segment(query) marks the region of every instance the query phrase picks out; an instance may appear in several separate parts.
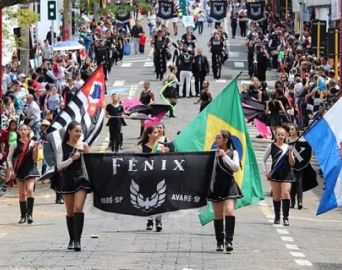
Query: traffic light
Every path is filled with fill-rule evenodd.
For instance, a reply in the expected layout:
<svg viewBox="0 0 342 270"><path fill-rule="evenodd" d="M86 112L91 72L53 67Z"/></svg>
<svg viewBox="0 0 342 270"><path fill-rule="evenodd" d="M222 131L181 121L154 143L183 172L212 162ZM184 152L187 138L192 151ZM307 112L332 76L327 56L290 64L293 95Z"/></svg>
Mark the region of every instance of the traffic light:
<svg viewBox="0 0 342 270"><path fill-rule="evenodd" d="M48 20L56 20L57 16L57 14L56 1L48 1Z"/></svg>

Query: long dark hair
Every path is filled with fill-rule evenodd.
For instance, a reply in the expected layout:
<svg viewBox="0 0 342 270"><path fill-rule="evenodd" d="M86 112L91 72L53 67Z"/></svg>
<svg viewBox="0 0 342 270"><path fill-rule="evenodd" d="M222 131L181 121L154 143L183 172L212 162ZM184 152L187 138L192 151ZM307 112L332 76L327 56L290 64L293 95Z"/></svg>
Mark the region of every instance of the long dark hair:
<svg viewBox="0 0 342 270"><path fill-rule="evenodd" d="M226 145L229 150L237 151L236 147L232 138L232 137L231 133L227 130L220 130L220 133L223 138L228 139ZM239 156L240 162L239 160L240 169L242 169L242 163L241 161L242 157L240 158Z"/></svg>
<svg viewBox="0 0 342 270"><path fill-rule="evenodd" d="M81 125L80 123L76 121L73 121L69 123L65 132L63 140L63 143L67 142L69 139L70 138L69 131L73 130L76 126Z"/></svg>
<svg viewBox="0 0 342 270"><path fill-rule="evenodd" d="M156 128L156 126L150 126L146 128L143 133L141 138L138 142L138 145L143 145L147 143L149 139L149 135L153 133L153 132Z"/></svg>
<svg viewBox="0 0 342 270"><path fill-rule="evenodd" d="M236 150L234 143L232 139L232 137L231 133L227 130L220 130L220 133L223 138L228 139L226 145L228 149Z"/></svg>

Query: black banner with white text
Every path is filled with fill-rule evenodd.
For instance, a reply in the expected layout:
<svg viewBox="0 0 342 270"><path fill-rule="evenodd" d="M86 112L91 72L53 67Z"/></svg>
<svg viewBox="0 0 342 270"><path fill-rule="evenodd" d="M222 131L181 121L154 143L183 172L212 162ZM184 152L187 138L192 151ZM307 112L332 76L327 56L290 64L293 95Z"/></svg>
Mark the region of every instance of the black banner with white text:
<svg viewBox="0 0 342 270"><path fill-rule="evenodd" d="M264 14L265 2L249 2L251 3L246 3L247 15L248 18L252 20L259 20L263 18L264 16Z"/></svg>
<svg viewBox="0 0 342 270"><path fill-rule="evenodd" d="M228 6L227 0L213 0L209 2L208 3L210 7L210 14L209 16L213 19L218 21L222 20L226 17L227 11L227 4Z"/></svg>
<svg viewBox="0 0 342 270"><path fill-rule="evenodd" d="M164 20L172 19L174 16L175 10L174 12L175 6L175 5L173 1L159 1L158 3L159 7L157 15L160 18Z"/></svg>
<svg viewBox="0 0 342 270"><path fill-rule="evenodd" d="M143 216L147 216L184 209L197 208L205 205L213 167L214 152L195 152L193 153L140 154L131 154L127 153L119 154L102 154L98 153L84 154L84 159L88 174L94 194L94 206L104 211L130 215Z"/></svg>

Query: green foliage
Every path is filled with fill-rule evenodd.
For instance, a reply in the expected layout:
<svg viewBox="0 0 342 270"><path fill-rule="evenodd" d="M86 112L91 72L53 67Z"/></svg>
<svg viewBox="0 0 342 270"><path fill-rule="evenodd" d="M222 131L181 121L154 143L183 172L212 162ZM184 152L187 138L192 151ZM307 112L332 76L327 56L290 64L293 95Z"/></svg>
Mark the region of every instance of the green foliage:
<svg viewBox="0 0 342 270"><path fill-rule="evenodd" d="M29 9L4 8L3 11L3 16L4 21L3 26L3 39L5 40L9 39L13 32L12 27L12 26L16 25L21 28L23 29L27 29L34 23L39 19L39 15L31 10ZM20 47L20 44L22 44L26 41L26 37L20 37L22 38L17 38L15 39L16 47ZM5 22L7 21L8 23Z"/></svg>

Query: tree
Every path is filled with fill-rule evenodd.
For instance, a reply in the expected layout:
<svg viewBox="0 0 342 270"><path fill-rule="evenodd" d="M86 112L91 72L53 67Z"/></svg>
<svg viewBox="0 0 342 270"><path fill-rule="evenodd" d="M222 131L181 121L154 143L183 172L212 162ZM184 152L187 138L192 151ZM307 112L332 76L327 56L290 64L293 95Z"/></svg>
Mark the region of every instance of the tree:
<svg viewBox="0 0 342 270"><path fill-rule="evenodd" d="M0 3L0 9L7 7L13 6L19 4L27 4L35 2L37 2L40 0L1 0Z"/></svg>

